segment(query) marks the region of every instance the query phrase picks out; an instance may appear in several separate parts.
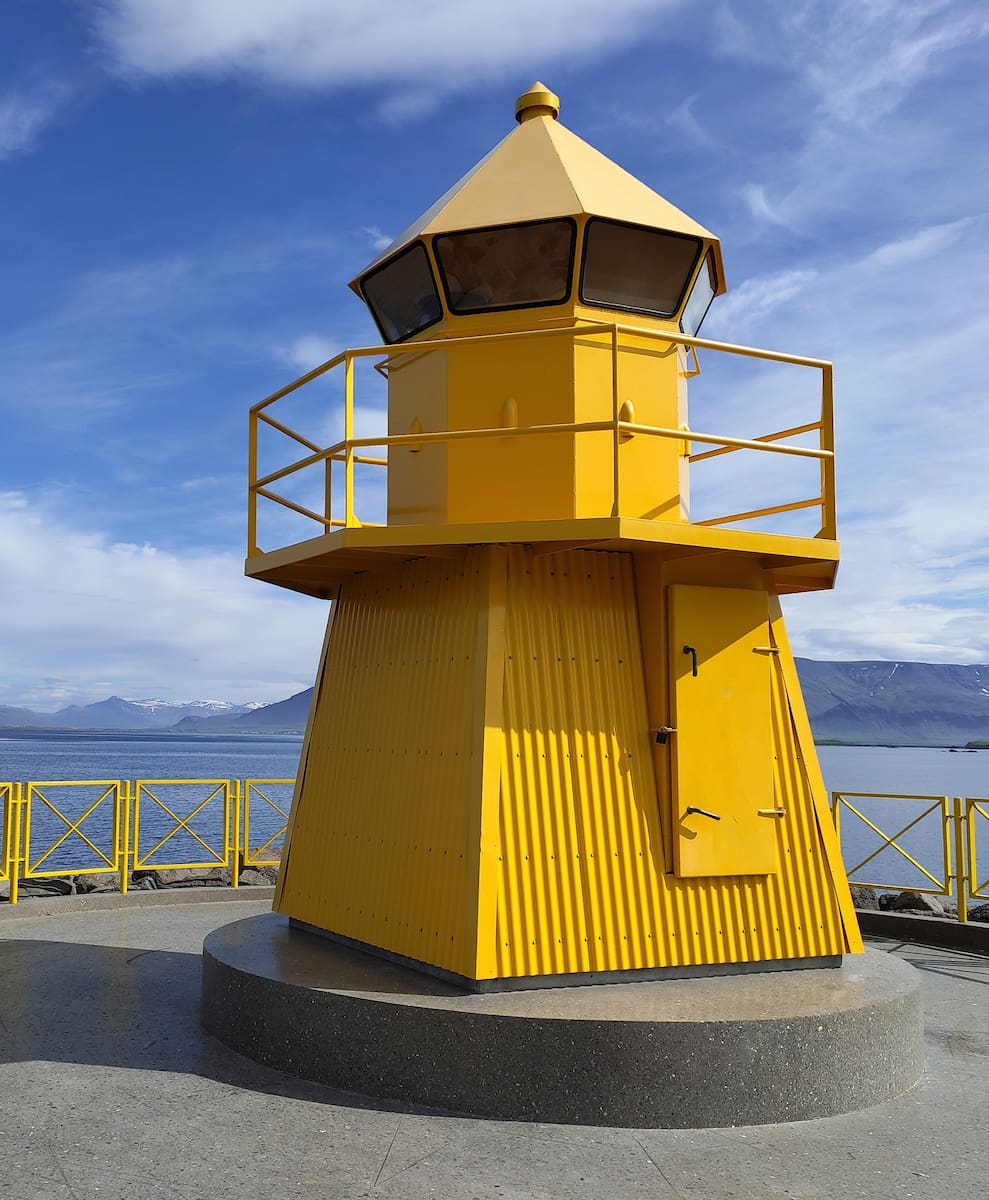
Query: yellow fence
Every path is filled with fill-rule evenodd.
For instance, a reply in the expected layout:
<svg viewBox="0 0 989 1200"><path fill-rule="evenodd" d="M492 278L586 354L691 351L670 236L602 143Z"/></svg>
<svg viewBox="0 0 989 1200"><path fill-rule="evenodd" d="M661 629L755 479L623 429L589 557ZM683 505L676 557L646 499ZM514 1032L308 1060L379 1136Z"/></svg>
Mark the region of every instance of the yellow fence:
<svg viewBox="0 0 989 1200"><path fill-rule="evenodd" d="M367 451L477 439L608 432L612 433L614 510L617 515L620 484L619 447L629 436L648 436L711 447L685 456L688 466L743 450L816 460L820 469L815 495L773 505L725 514L693 523L706 526L735 525L802 509L819 509L820 523L817 538L836 538L832 366L829 362L629 325L580 322L575 325L453 339L442 339L391 346L382 361L382 346L347 349L255 405L250 411L249 464L248 556L255 556L273 548L259 546L259 505L262 500L308 519L314 524L313 537L337 528L374 524L358 518L355 503L355 465L388 466L388 458L369 456ZM605 420L528 426L425 431L369 437L355 437L355 363L366 358L379 358L374 365L382 376L402 365L405 356L420 356L468 347L522 340L561 338L597 342L611 355L611 415ZM642 424L627 419L622 403L621 338L626 335L653 341L657 357L667 356L676 345L683 345L695 356L698 349L766 362L807 368L820 373L820 403L811 420L757 436L739 436ZM287 420L273 416L273 406L307 384L342 367L344 438L328 447L290 427ZM259 435L262 427L274 429L304 451L302 457L264 474L259 474ZM320 472L321 511L298 502L275 489L311 470ZM332 512L334 463L344 466L342 516ZM815 434L817 445L801 445L792 439Z"/></svg>
<svg viewBox="0 0 989 1200"><path fill-rule="evenodd" d="M0 782L0 882L8 882L10 903L17 903L20 882L73 875L112 874L118 876L120 892L127 892L133 871L226 867L231 873L231 886L238 887L242 868L278 865L294 779L175 779L171 780Z"/></svg>
<svg viewBox="0 0 989 1200"><path fill-rule="evenodd" d="M831 807L835 828L840 838L849 882L855 886L884 891L907 891L957 900L959 922L967 921L969 900L989 901L989 875L982 880L978 863L979 833L989 838L989 799L926 795L835 791L831 793ZM902 875L903 864L914 877L907 882ZM863 841L868 843L867 853L860 857Z"/></svg>
<svg viewBox="0 0 989 1200"><path fill-rule="evenodd" d="M232 887L238 887L243 868L277 865L288 818L293 779L0 782L0 881L9 884L10 901L16 904L21 881L71 875L116 874L121 892L127 892L133 871L214 867L230 869ZM905 890L958 900L958 920L966 921L968 901L989 901L989 868L979 865L979 843L989 841L989 798L835 791L831 793L832 816L842 845L849 880L854 885L882 891ZM898 864L910 870L915 878L905 881L894 868Z"/></svg>

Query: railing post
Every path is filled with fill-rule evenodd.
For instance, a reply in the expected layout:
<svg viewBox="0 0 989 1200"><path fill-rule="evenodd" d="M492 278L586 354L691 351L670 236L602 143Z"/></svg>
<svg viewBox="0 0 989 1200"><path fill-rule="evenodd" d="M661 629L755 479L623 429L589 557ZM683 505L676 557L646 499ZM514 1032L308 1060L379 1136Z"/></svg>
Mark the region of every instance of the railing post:
<svg viewBox="0 0 989 1200"><path fill-rule="evenodd" d="M821 459L822 536L832 540L837 537L836 516L836 502L833 411L833 369L830 363L822 367L822 391L820 448L831 452L828 457Z"/></svg>
<svg viewBox="0 0 989 1200"><path fill-rule="evenodd" d="M359 525L354 512L354 448L351 443L354 436L354 359L348 350L345 360L345 402L344 425L345 457L345 508L344 519L346 528Z"/></svg>
<svg viewBox="0 0 989 1200"><path fill-rule="evenodd" d="M239 888L240 860L241 805L246 802L246 789L239 780L233 780L233 806L231 847L231 886L235 889Z"/></svg>
<svg viewBox="0 0 989 1200"><path fill-rule="evenodd" d="M620 505L620 431L619 427L621 407L619 397L618 336L618 325L612 325L611 331L612 380L613 460L613 507L612 516L617 518L621 516Z"/></svg>
<svg viewBox="0 0 989 1200"><path fill-rule="evenodd" d="M12 843L10 862L10 887L9 898L12 905L17 904L19 896L19 877L21 862L21 830L23 806L22 783L14 783L11 797L12 813L11 825Z"/></svg>
<svg viewBox="0 0 989 1200"><path fill-rule="evenodd" d="M967 850L965 801L959 797L953 797L953 815L954 853L955 859L954 872L957 888L956 894L957 902L957 920L962 923L967 923L968 915L967 910L966 883L970 867Z"/></svg>
<svg viewBox="0 0 989 1200"><path fill-rule="evenodd" d="M258 418L256 412L250 412L249 417L249 440L248 444L249 470L248 511L247 517L248 533L248 544L247 549L248 557L255 556L260 553L257 541L257 510L258 498L255 487L258 476Z"/></svg>

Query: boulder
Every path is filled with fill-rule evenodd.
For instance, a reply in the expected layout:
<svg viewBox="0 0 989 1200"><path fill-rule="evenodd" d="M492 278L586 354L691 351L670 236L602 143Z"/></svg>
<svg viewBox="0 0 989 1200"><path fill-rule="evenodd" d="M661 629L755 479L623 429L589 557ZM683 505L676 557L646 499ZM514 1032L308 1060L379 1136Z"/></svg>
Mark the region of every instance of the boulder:
<svg viewBox="0 0 989 1200"><path fill-rule="evenodd" d="M166 868L135 872L135 880L151 877L154 888L213 887L229 886L231 881L230 868L200 867L198 868Z"/></svg>
<svg viewBox="0 0 989 1200"><path fill-rule="evenodd" d="M968 920L983 923L989 923L989 904L983 904L968 911Z"/></svg>
<svg viewBox="0 0 989 1200"><path fill-rule="evenodd" d="M925 915L941 917L945 917L945 908L939 897L932 895L906 891L900 893L894 897L889 910L896 912L914 912Z"/></svg>
<svg viewBox="0 0 989 1200"><path fill-rule="evenodd" d="M269 867L250 867L242 869L239 878L241 886L272 886L277 880L277 869Z"/></svg>
<svg viewBox="0 0 989 1200"><path fill-rule="evenodd" d="M76 893L81 894L115 892L120 889L120 876L118 872L100 872L91 874L78 875L72 877Z"/></svg>
<svg viewBox="0 0 989 1200"><path fill-rule="evenodd" d="M74 880L70 877L58 877L34 879L22 879L19 886L19 893L24 896L38 896L42 897L67 895L74 894L76 890Z"/></svg>
<svg viewBox="0 0 989 1200"><path fill-rule="evenodd" d="M852 885L850 889L854 907L860 910L875 911L880 908L880 898L875 889L860 886Z"/></svg>

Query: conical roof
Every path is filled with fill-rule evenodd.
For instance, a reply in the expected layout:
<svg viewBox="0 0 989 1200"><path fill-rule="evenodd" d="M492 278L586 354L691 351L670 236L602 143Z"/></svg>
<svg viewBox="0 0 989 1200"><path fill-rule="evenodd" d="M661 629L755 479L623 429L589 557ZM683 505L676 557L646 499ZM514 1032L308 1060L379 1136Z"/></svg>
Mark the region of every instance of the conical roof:
<svg viewBox="0 0 989 1200"><path fill-rule="evenodd" d="M519 125L401 234L360 275L358 279L418 237L482 227L586 214L702 238L713 246L720 292L724 290L720 245L714 234L558 122L544 98L555 98L538 82L520 101ZM522 103L530 96L543 102L526 107Z"/></svg>

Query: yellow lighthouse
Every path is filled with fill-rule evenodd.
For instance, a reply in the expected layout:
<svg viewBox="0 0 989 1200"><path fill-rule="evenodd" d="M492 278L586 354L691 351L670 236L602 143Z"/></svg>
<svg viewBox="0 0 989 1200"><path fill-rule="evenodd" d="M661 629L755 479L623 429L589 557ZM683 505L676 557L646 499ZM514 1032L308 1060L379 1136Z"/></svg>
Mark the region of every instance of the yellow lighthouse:
<svg viewBox="0 0 989 1200"><path fill-rule="evenodd" d="M830 365L817 360L713 342L696 335L711 302L726 289L719 239L558 123L559 98L538 83L516 102L517 127L354 281L386 345L348 350L252 409L249 576L333 600L286 838L274 908L301 926L480 989L829 962L862 947L778 601L781 594L831 588L837 564ZM687 380L698 371L697 350L802 368L821 397L804 421L767 429L710 430L687 422ZM812 494L694 521L688 492L692 471L717 468L727 461L797 463L813 481ZM319 376L340 377L343 438L331 445L293 428L279 407ZM358 366L370 359L387 380L387 433L356 436ZM311 537L262 546L263 512L274 508L311 524ZM373 471L387 478L384 523L362 522L362 478ZM262 473L257 446L273 429L299 453ZM820 518L807 534L766 530L764 523L793 513Z"/></svg>

